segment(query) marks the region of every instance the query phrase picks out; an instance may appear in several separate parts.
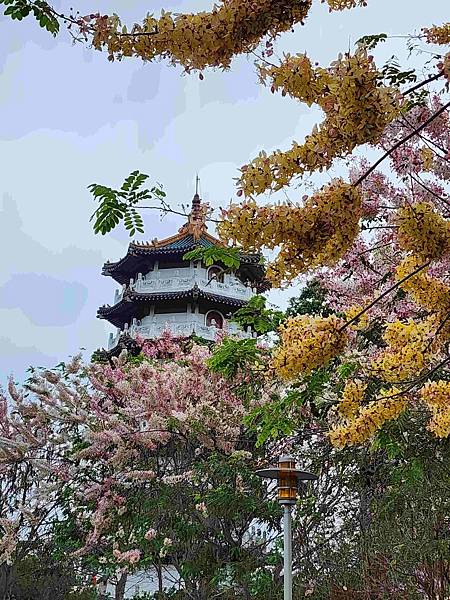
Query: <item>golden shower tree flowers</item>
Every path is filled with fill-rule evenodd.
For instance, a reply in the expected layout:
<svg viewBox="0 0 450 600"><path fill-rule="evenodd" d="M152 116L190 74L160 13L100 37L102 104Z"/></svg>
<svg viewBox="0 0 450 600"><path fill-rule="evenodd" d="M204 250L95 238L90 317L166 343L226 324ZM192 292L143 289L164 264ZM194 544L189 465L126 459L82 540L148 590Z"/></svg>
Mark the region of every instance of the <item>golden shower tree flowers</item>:
<svg viewBox="0 0 450 600"><path fill-rule="evenodd" d="M450 23L445 23L439 26L435 25L429 28L422 28L428 43L432 43L440 45L446 45L450 44Z"/></svg>
<svg viewBox="0 0 450 600"><path fill-rule="evenodd" d="M152 15L147 16L141 24L134 24L130 31L122 31L122 24L118 18L110 17L99 17L92 23L93 35L93 46L99 50L106 48L111 58L121 58L125 56L136 56L147 62L158 58L168 58L172 64L181 64L187 71L204 69L210 67L228 68L234 56L241 54L248 54L255 50L265 36L272 40L282 32L288 31L296 24L305 22L313 0L224 0L214 6L210 12L204 11L198 13L174 14L164 10L159 18Z"/></svg>
<svg viewBox="0 0 450 600"><path fill-rule="evenodd" d="M280 248L278 256L267 268L267 276L275 287L291 281L300 274L317 267L334 265L345 254L360 232L359 224L362 208L362 196L360 190L338 178L305 200L303 205L286 204L258 206L255 201L250 200L240 205L232 204L223 214L224 219L218 226L219 234L225 243L239 244L245 251L258 251L264 247L269 249Z"/></svg>
<svg viewBox="0 0 450 600"><path fill-rule="evenodd" d="M450 381L442 381L427 382L421 389L419 395L422 401L426 403L431 409L443 409L450 408Z"/></svg>
<svg viewBox="0 0 450 600"><path fill-rule="evenodd" d="M257 65L261 83L270 84L272 93L279 91L301 101L305 102L308 106L318 102L318 99L323 95L328 84L331 84L331 75L327 69L317 67L313 68L310 60L306 54L298 54L294 56L288 53L284 55L283 62L278 66L267 66L266 62Z"/></svg>
<svg viewBox="0 0 450 600"><path fill-rule="evenodd" d="M439 313L445 316L450 310L450 286L436 277L432 277L428 273L421 271L402 282L401 288L410 295L413 301L420 307L431 312ZM397 281L404 279L419 268L421 261L413 256L408 256L397 267L395 273L395 277Z"/></svg>
<svg viewBox="0 0 450 600"><path fill-rule="evenodd" d="M431 316L421 321L409 319L405 322L397 320L387 324L383 339L387 345L371 363L370 367L374 375L387 382L395 382L417 377L425 370L438 349L436 340L434 339L439 323L437 316Z"/></svg>
<svg viewBox="0 0 450 600"><path fill-rule="evenodd" d="M353 380L348 380L345 385L342 396L337 407L339 414L347 420L352 420L357 414L364 399L365 393L367 388L367 384L357 379Z"/></svg>
<svg viewBox="0 0 450 600"><path fill-rule="evenodd" d="M344 424L331 429L328 434L330 441L335 448L342 448L363 443L368 440L387 422L396 419L404 412L407 407L407 400L401 395L401 391L397 387L393 387L386 390L382 390L377 398L360 409L357 415L351 420Z"/></svg>
<svg viewBox="0 0 450 600"><path fill-rule="evenodd" d="M363 312L365 307L358 305L354 305L345 310L345 315L346 321L350 321L351 323L349 326L355 331L361 331L367 328L369 324L369 317L367 312ZM359 317L353 322L352 322L355 317Z"/></svg>
<svg viewBox="0 0 450 600"><path fill-rule="evenodd" d="M346 331L342 329L344 321L333 314L327 318L304 315L288 319L280 328L281 347L275 351L273 362L274 370L284 379L289 380L299 375L306 375L319 366L325 365L344 350L348 339Z"/></svg>
<svg viewBox="0 0 450 600"><path fill-rule="evenodd" d="M397 88L381 85L382 75L377 69L371 56L362 47L353 54L340 55L327 69L313 66L304 53L296 56L286 55L279 66L259 66L261 80L271 86L272 91L279 90L309 105L316 104L325 112L325 119L319 126L315 126L302 145L294 142L290 150L283 152L278 150L269 156L262 153L242 169L239 185L245 196L257 195L269 190L276 191L288 184L293 177L329 168L335 159L347 156L358 146L368 143L374 144L379 141L387 125L400 115L402 100Z"/></svg>
<svg viewBox="0 0 450 600"><path fill-rule="evenodd" d="M450 405L447 408L440 410L435 411L432 418L430 420L427 427L436 437L443 438L447 438L450 434Z"/></svg>
<svg viewBox="0 0 450 600"><path fill-rule="evenodd" d="M312 0L220 0L210 10L196 13L174 13L162 10L160 16L147 15L141 23L136 23L129 28L123 27L120 19L116 14L111 16L96 14L70 19L70 23L78 26L79 32L87 42L90 36L93 47L99 50L107 49L110 60L133 56L146 61L166 58L173 64L181 64L186 71L201 70L209 67L227 69L235 55L252 53L264 39L273 40L280 34L290 30L297 24L303 24L312 5ZM365 0L326 0L331 11L338 11L366 5Z"/></svg>
<svg viewBox="0 0 450 600"><path fill-rule="evenodd" d="M421 400L429 407L432 413L432 417L429 422L427 427L435 436L442 438L447 438L450 434L450 381L440 381L427 382L420 391L419 395Z"/></svg>
<svg viewBox="0 0 450 600"><path fill-rule="evenodd" d="M425 261L438 259L450 252L450 221L442 216L429 204L425 202L418 202L418 203L404 206L397 211L394 221L398 228L398 242L403 251L409 252L424 262Z"/></svg>

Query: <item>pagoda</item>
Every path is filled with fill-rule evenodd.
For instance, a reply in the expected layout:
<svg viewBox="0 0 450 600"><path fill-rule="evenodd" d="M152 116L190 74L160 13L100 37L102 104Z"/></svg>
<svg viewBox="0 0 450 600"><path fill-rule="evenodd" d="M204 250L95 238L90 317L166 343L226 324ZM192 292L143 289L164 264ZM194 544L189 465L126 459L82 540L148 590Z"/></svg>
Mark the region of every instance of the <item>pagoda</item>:
<svg viewBox="0 0 450 600"><path fill-rule="evenodd" d="M221 263L206 267L199 261L187 261L182 258L188 252L199 247L224 246L221 242L207 231L206 221L207 207L196 192L192 201L192 208L187 221L174 236L145 243L131 242L125 256L117 262L105 262L101 274L112 277L122 287L116 290L113 305L104 305L98 309L97 316L110 322L117 330L109 335L108 353L113 354L123 347L130 347L137 336L149 339L159 338L165 331L170 330L174 336L187 338L194 335L214 342L219 329L224 329L230 334L241 338L256 337L249 327L245 332L228 319L255 294L267 290L267 285L259 255L240 253L240 267L231 273Z"/></svg>

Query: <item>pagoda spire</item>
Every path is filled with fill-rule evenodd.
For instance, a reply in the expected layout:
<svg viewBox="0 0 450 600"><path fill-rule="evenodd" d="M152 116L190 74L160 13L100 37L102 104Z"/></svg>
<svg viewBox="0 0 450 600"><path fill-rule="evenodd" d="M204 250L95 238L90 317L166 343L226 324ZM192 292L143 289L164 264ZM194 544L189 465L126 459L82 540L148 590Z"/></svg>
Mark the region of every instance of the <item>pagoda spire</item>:
<svg viewBox="0 0 450 600"><path fill-rule="evenodd" d="M207 208L208 210L207 204L202 203L201 199L198 192L199 186L199 178L197 173L196 178L196 182L195 193L192 200L191 211L188 217L188 222L180 228L179 233L190 234L197 240L201 237L201 235L207 231L206 220Z"/></svg>

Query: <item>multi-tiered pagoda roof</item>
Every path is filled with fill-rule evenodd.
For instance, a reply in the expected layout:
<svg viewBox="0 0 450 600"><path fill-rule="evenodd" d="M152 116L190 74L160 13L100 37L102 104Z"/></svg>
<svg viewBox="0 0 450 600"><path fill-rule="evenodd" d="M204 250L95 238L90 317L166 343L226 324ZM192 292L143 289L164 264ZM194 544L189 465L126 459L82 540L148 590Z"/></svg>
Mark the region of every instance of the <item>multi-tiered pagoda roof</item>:
<svg viewBox="0 0 450 600"><path fill-rule="evenodd" d="M222 242L207 231L201 203L197 193L192 202L193 207L187 223L181 227L176 235L160 240L155 239L150 242L130 242L126 256L116 262L106 262L103 267L102 274L111 277L121 284L127 284L134 274L144 271L150 260L160 260L181 259L186 253L199 247L223 246ZM241 265L237 272L245 281L252 282L257 289L263 291L269 287L264 277L265 272L263 267L260 263L260 254L240 253Z"/></svg>
<svg viewBox="0 0 450 600"><path fill-rule="evenodd" d="M110 348L122 334L131 335L138 333L143 336L154 337L161 331L163 326L168 327L177 335L189 335L193 333L212 339L216 327L226 327L227 317L248 301L251 296L268 288L259 255L242 253L240 267L233 273L228 273L222 264L207 268L197 261L187 261L182 258L186 253L199 247L222 246L222 242L207 231L206 222L206 209L197 193L193 199L191 212L186 223L179 229L178 233L165 239L142 243L130 242L126 255L118 261L104 263L102 274L112 277L123 287L116 292L114 304L101 306L98 311L98 317L107 320L118 329L116 336L110 339Z"/></svg>

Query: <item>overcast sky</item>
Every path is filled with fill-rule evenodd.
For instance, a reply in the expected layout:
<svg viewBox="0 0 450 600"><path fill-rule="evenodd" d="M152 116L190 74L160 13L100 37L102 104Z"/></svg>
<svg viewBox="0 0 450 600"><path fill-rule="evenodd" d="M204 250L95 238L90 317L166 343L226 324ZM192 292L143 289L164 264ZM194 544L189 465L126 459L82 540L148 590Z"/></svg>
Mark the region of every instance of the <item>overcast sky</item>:
<svg viewBox="0 0 450 600"><path fill-rule="evenodd" d="M207 72L202 82L195 76L183 76L181 70L162 63L143 64L134 58L111 64L103 54L73 43L65 31L55 39L30 18L18 23L1 16L0 67L0 244L0 381L4 382L9 374L22 381L29 365L52 366L84 347L87 355L106 343L110 325L95 318L98 305L112 302L115 283L99 274L105 260L117 260L125 254L128 237L122 230L105 237L93 235L89 218L95 207L86 186L95 182L117 187L132 170L139 169L162 183L173 206L191 202L196 172L200 176L202 197L214 206L226 205L235 196L234 181L239 166L249 161L261 149L288 148L293 138L299 141L321 117L319 110L310 110L289 99L274 95L259 85L252 60L242 57L234 61L230 72ZM368 8L331 14L317 0L305 26L283 36L277 44L277 54L305 52L325 66L362 36L375 33L404 34L448 19L448 0L368 0ZM209 9L213 1L199 0L170 1L114 0L75 0L54 3L63 10L75 5L81 14L93 12L118 12L127 24L139 19L147 12L159 13L161 8L188 11ZM161 222L157 214L146 214L146 239L174 234L181 221L168 216ZM377 59L384 61L395 52L405 58L401 39L395 39L379 49ZM284 306L288 297L299 291L271 294L271 299ZM293 188L289 193L293 200L302 192Z"/></svg>

